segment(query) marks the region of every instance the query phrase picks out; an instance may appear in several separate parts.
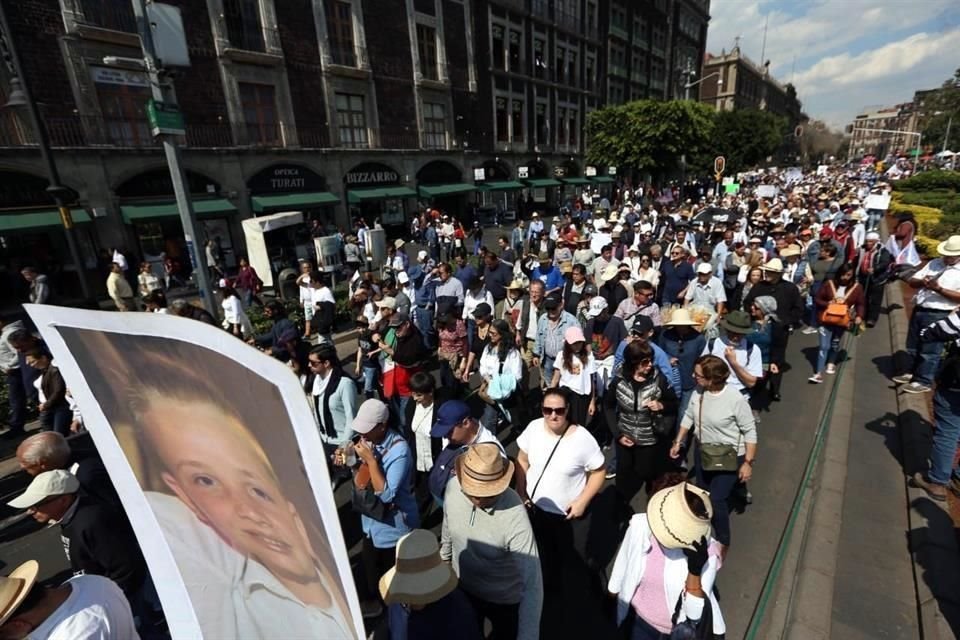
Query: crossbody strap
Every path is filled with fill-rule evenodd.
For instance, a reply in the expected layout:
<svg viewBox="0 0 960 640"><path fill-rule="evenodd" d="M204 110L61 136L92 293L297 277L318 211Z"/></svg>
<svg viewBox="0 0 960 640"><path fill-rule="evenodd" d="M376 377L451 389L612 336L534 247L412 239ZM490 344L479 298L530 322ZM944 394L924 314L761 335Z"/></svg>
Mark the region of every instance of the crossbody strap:
<svg viewBox="0 0 960 640"><path fill-rule="evenodd" d="M538 479L534 486L533 490L528 494L531 501L532 502L537 489L545 474L550 462L563 438L570 426L569 421L568 423L558 440L551 451Z"/></svg>

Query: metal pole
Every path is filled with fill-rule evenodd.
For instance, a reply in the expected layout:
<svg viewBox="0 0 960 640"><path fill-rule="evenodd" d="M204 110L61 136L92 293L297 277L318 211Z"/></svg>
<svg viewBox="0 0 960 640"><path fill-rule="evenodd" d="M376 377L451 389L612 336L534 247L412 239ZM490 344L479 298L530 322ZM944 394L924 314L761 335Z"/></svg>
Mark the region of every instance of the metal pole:
<svg viewBox="0 0 960 640"><path fill-rule="evenodd" d="M916 175L917 171L919 158L921 150L922 138L922 132L917 133L918 137L916 151L914 159L913 168L913 174Z"/></svg>
<svg viewBox="0 0 960 640"><path fill-rule="evenodd" d="M185 179L181 163L180 152L174 135L161 133L157 136L161 141L170 173L176 201L184 233L188 254L204 308L215 317L220 317L215 305L208 273L197 242L199 238L196 232L195 216L190 195L185 186ZM152 96L155 101L171 106L176 106L176 97L170 85L165 86L161 85L160 72L156 65L154 44L150 25L146 15L146 0L132 0L133 9L138 25L143 46L144 62L150 81Z"/></svg>
<svg viewBox="0 0 960 640"><path fill-rule="evenodd" d="M48 134L44 123L41 118L21 66L19 56L12 40L12 35L2 3L0 1L0 28L7 39L10 58L24 97L31 126L36 134L42 161L45 167L49 184L46 190L53 198L59 212L72 262L76 270L83 298L87 303L93 299L75 237L76 232L73 223L72 215L65 198L71 191L60 184L59 174L49 146Z"/></svg>
<svg viewBox="0 0 960 640"><path fill-rule="evenodd" d="M950 131L952 124L953 113L949 117L944 138L943 146L942 147L942 151L947 151L948 147Z"/></svg>

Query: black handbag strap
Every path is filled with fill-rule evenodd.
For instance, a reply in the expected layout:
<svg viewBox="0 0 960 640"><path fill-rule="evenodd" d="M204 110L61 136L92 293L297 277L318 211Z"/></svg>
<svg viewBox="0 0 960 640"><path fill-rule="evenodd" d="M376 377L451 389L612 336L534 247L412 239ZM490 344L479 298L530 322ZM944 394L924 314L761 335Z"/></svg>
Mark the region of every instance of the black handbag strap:
<svg viewBox="0 0 960 640"><path fill-rule="evenodd" d="M548 466L554 455L558 447L570 426L569 421L560 436L560 437L554 446L536 482L532 491L528 494L529 498L532 502L537 489L545 474Z"/></svg>

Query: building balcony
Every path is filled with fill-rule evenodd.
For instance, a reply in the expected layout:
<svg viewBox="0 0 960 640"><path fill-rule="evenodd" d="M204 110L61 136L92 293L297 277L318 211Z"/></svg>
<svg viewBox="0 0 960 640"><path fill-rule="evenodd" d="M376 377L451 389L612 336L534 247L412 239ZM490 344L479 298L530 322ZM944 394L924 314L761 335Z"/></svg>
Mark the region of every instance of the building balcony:
<svg viewBox="0 0 960 640"><path fill-rule="evenodd" d="M626 41L629 41L629 35L627 31L624 27L612 24L609 24L609 33L614 36Z"/></svg>
<svg viewBox="0 0 960 640"><path fill-rule="evenodd" d="M85 26L114 31L137 33L137 24L130 2L117 2L113 0L81 0L80 7L84 17L77 22Z"/></svg>
<svg viewBox="0 0 960 640"><path fill-rule="evenodd" d="M625 78L629 77L627 69L625 66L613 64L609 64L609 74L620 77Z"/></svg>

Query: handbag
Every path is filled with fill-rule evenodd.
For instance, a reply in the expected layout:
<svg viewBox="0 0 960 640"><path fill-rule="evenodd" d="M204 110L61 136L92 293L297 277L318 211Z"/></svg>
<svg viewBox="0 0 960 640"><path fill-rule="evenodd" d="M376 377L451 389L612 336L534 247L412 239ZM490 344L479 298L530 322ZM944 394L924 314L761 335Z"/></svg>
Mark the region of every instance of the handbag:
<svg viewBox="0 0 960 640"><path fill-rule="evenodd" d="M739 436L737 445L714 443L703 443L702 438L702 424L703 406L707 392L702 392L700 400L700 405L698 413L699 442L701 467L703 471L712 472L722 471L729 472L736 472L738 467Z"/></svg>
<svg viewBox="0 0 960 640"><path fill-rule="evenodd" d="M821 324L825 325L846 327L850 324L851 318L849 305L845 301L841 303L837 302L830 302L824 310L820 314L818 319ZM835 297L836 293L836 288L835 284L831 282L831 286Z"/></svg>
<svg viewBox="0 0 960 640"><path fill-rule="evenodd" d="M704 604L700 619L696 621L687 619L677 623L686 591L682 590L675 607L671 620L673 626L670 636L671 640L713 640L718 637L713 632L713 616L712 603L708 594L704 594Z"/></svg>
<svg viewBox="0 0 960 640"><path fill-rule="evenodd" d="M372 485L370 470L367 464L361 463L354 472L352 485L351 506L355 512L386 524L393 524L393 513L396 507L391 503L384 503L377 495ZM403 441L399 436L388 449Z"/></svg>

